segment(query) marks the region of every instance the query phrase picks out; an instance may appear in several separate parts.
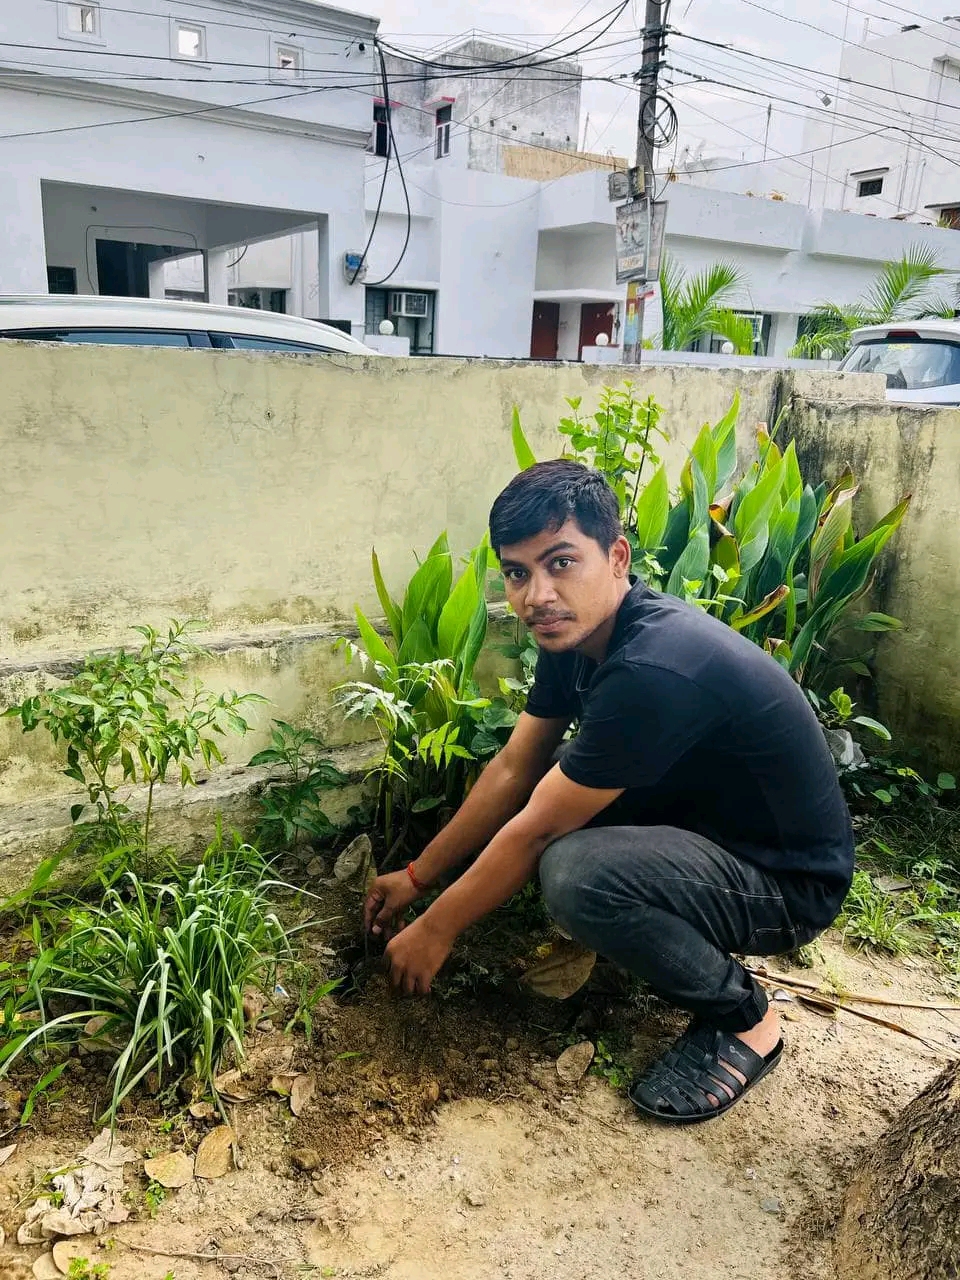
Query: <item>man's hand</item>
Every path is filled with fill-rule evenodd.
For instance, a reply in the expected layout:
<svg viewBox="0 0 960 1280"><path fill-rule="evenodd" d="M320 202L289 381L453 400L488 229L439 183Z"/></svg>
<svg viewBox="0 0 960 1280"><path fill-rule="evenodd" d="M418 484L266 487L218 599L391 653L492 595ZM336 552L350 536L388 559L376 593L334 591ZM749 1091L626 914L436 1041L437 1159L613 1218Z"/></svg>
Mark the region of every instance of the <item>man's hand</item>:
<svg viewBox="0 0 960 1280"><path fill-rule="evenodd" d="M450 953L453 943L451 938L434 930L424 917L420 917L389 941L385 954L389 967L390 979L394 987L408 995L425 995L429 993L432 981Z"/></svg>
<svg viewBox="0 0 960 1280"><path fill-rule="evenodd" d="M364 928L375 935L384 933L389 939L404 926L398 918L409 905L421 895L405 870L377 877L366 900L364 908Z"/></svg>

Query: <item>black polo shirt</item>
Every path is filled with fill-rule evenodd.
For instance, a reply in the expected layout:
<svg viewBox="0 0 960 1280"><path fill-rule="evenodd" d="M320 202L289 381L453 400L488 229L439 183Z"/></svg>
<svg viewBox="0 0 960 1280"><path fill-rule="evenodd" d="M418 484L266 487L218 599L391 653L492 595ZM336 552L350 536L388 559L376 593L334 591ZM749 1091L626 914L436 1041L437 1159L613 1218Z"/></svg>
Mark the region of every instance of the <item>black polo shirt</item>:
<svg viewBox="0 0 960 1280"><path fill-rule="evenodd" d="M605 660L599 665L575 652L554 654L541 650L526 710L538 718L580 719L580 728L559 765L567 777L591 788L626 788L610 819L640 825L670 825L698 833L778 877L794 921L824 928L835 916L851 883L854 845L849 814L839 786L834 762L812 708L792 677L762 649L703 611L637 582L621 604Z"/></svg>

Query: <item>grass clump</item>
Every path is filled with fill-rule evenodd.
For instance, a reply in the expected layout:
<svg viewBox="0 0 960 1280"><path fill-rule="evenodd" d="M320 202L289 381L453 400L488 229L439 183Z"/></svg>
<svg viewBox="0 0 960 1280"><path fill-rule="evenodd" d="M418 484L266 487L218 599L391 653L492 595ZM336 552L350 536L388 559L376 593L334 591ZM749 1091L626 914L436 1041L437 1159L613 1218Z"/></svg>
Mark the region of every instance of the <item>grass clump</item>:
<svg viewBox="0 0 960 1280"><path fill-rule="evenodd" d="M193 1072L211 1091L224 1052L232 1045L239 1057L243 1052L245 988L273 994L278 961L290 955L289 939L270 904L268 866L256 851L236 840L230 845L218 838L199 864L169 882L150 883L130 871L94 905L76 905L32 922L34 956L0 974L0 1002L5 1008L4 1026L13 1032L0 1047L0 1076L26 1053L42 1058L57 1046L72 1045L85 1037L89 1020L97 1019L96 1046L116 1054L108 1077L113 1090L105 1116L112 1122L123 1099L152 1070L161 1081Z"/></svg>

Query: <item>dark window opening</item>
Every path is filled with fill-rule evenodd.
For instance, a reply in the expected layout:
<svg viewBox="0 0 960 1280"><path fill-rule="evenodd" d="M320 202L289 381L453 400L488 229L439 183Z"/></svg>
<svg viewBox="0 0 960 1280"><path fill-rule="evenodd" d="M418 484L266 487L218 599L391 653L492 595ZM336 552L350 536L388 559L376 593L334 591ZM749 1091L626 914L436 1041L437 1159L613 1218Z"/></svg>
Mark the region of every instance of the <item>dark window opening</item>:
<svg viewBox="0 0 960 1280"><path fill-rule="evenodd" d="M861 198L880 195L883 189L883 176L859 180L857 187L857 197Z"/></svg>
<svg viewBox="0 0 960 1280"><path fill-rule="evenodd" d="M53 294L77 294L77 273L75 268L68 267L47 266L48 293Z"/></svg>
<svg viewBox="0 0 960 1280"><path fill-rule="evenodd" d="M379 157L388 158L390 154L390 142L387 109L384 104L374 104L374 131L373 146L374 154Z"/></svg>
<svg viewBox="0 0 960 1280"><path fill-rule="evenodd" d="M436 158L442 158L449 155L450 147L450 133L452 117L452 106L446 105L437 109L436 116Z"/></svg>
<svg viewBox="0 0 960 1280"><path fill-rule="evenodd" d="M378 334L381 322L389 319L394 326L394 335L410 339L410 355L433 355L436 293L417 290L415 295L388 289L366 288L365 293L365 333ZM402 310L414 310L404 304L414 297L418 300L426 299L425 315L401 315Z"/></svg>
<svg viewBox="0 0 960 1280"><path fill-rule="evenodd" d="M286 314L286 301L287 289L271 289L244 288L228 291L228 301L230 305L282 314Z"/></svg>
<svg viewBox="0 0 960 1280"><path fill-rule="evenodd" d="M939 225L946 228L953 229L960 229L960 206L942 207L939 212Z"/></svg>

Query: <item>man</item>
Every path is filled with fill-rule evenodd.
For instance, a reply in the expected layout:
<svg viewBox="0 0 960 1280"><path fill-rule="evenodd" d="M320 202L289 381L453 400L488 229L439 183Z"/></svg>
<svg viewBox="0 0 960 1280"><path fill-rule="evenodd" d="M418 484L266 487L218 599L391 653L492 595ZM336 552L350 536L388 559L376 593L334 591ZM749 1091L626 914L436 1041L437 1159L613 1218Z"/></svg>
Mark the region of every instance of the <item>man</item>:
<svg viewBox="0 0 960 1280"><path fill-rule="evenodd" d="M682 1038L632 1085L629 1095L642 1112L668 1123L693 1123L722 1114L779 1062L782 1050L777 1014L733 953L777 954L807 942L832 922L850 885L853 859L852 830L830 754L811 707L789 675L759 648L707 613L630 580L631 551L620 526L616 497L600 474L563 460L538 464L517 476L493 503L489 526L511 604L541 648L534 685L509 742L483 773L460 810L407 870L378 878L366 903L366 927L389 936L387 955L394 983L408 993L426 993L460 932L507 899L538 871L551 914L574 938L638 975L665 999L694 1013ZM445 873L481 849L473 865L406 929L399 920L406 907ZM580 730L552 765L565 732L575 719Z"/></svg>

